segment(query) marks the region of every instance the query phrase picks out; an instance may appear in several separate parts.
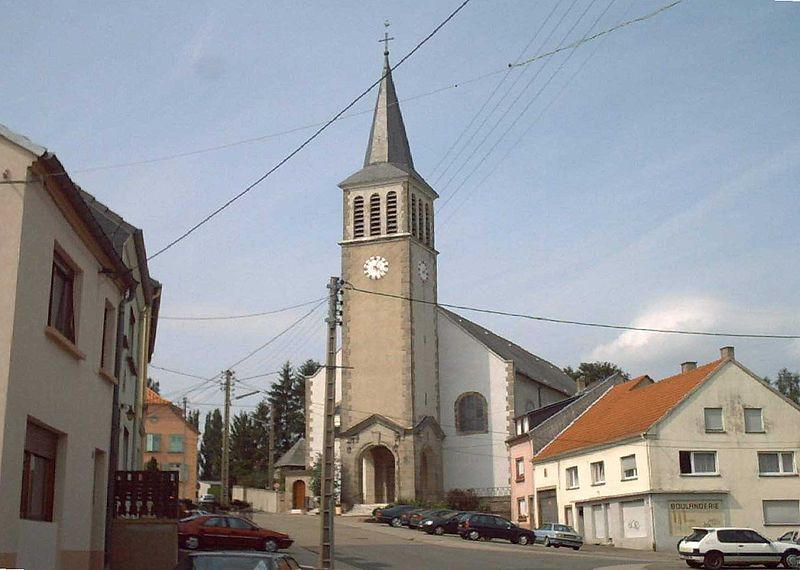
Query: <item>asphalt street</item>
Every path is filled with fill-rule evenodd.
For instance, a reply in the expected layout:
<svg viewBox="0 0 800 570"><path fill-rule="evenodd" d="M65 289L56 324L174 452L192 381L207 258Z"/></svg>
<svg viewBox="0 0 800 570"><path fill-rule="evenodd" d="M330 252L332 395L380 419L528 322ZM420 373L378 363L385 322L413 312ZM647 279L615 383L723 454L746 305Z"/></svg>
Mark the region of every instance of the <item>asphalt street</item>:
<svg viewBox="0 0 800 570"><path fill-rule="evenodd" d="M518 546L504 541L478 542L466 541L452 535L439 537L403 528L399 529L347 517L337 517L335 521L335 568L339 570L424 570L428 569L467 570L502 570L555 569L584 570L595 569L616 570L672 570L688 568L674 554L649 552L588 545L577 552L570 549L553 549L538 545ZM280 514L256 514L252 519L261 526L287 533L296 541L289 550L301 564L313 566L317 563L320 519L316 516Z"/></svg>

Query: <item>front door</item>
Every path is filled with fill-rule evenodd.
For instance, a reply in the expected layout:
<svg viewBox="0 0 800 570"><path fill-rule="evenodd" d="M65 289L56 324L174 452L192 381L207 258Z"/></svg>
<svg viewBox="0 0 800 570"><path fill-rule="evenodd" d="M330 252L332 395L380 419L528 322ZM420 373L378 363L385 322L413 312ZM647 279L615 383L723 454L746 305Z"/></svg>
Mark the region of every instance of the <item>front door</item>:
<svg viewBox="0 0 800 570"><path fill-rule="evenodd" d="M293 483L292 504L292 508L296 510L300 510L305 508L305 503L306 489L305 482L301 480L298 480Z"/></svg>

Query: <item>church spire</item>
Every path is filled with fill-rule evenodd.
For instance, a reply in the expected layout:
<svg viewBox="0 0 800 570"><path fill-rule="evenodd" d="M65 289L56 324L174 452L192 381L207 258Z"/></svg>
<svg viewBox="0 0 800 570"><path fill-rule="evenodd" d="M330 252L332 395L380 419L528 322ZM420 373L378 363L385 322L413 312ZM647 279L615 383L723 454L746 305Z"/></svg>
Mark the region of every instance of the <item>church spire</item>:
<svg viewBox="0 0 800 570"><path fill-rule="evenodd" d="M398 101L389 63L388 41L394 38L389 38L388 31L381 42L385 43L383 76L379 86L379 92L374 112L372 126L364 163L365 167L373 164L388 163L405 166L413 170L413 162L403 120Z"/></svg>

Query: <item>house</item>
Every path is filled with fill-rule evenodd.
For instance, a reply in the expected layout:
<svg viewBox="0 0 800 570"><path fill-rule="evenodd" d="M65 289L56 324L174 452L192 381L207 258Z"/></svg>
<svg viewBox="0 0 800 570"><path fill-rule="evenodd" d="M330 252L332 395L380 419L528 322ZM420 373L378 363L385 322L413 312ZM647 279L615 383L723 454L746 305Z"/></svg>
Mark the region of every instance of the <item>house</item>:
<svg viewBox="0 0 800 570"><path fill-rule="evenodd" d="M310 488L311 484L312 472L305 469L307 452L305 438L301 438L275 462L275 480L284 479L285 494L283 504L294 512L301 512L307 510L312 498Z"/></svg>
<svg viewBox="0 0 800 570"><path fill-rule="evenodd" d="M126 240L115 241L87 201L92 198L74 183L55 154L0 125L0 328L0 476L3 492L0 496L0 566L41 570L97 569L103 566L106 536L106 511L110 471L115 471L118 452L119 394L123 334L122 319L134 295L142 295L142 306L147 306L141 284L150 280L144 268L135 273L129 269L142 261L122 256ZM139 336L152 339L152 329L137 328Z"/></svg>
<svg viewBox="0 0 800 570"><path fill-rule="evenodd" d="M698 367L694 362L682 363L682 373L656 382L645 376L608 388L601 397L533 457L533 478L537 523L556 521L576 526L588 542L606 543L629 548L669 550L695 526L746 526L774 538L800 524L800 486L796 459L800 448L800 407L769 386L735 359L733 347L724 347L718 360ZM541 509L537 496L551 492L555 503Z"/></svg>
<svg viewBox="0 0 800 570"><path fill-rule="evenodd" d="M179 498L196 501L198 489L198 444L199 430L188 421L180 408L151 389L147 387L144 422L146 434L144 458L145 465L154 458L162 470L180 471Z"/></svg>

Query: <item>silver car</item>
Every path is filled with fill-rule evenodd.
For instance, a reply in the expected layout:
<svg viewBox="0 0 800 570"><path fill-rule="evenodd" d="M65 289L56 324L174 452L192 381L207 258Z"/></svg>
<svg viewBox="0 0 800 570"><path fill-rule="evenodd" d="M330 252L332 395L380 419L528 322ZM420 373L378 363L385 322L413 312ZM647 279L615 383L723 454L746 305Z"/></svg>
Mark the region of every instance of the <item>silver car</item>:
<svg viewBox="0 0 800 570"><path fill-rule="evenodd" d="M536 541L541 542L546 546L553 546L555 547L566 546L578 551L583 544L583 538L576 530L569 526L556 523L544 523L539 528L535 529Z"/></svg>

